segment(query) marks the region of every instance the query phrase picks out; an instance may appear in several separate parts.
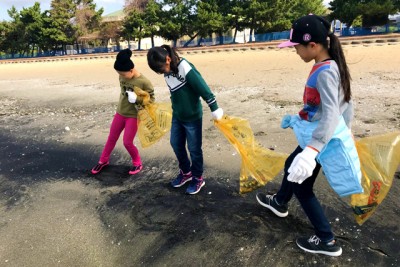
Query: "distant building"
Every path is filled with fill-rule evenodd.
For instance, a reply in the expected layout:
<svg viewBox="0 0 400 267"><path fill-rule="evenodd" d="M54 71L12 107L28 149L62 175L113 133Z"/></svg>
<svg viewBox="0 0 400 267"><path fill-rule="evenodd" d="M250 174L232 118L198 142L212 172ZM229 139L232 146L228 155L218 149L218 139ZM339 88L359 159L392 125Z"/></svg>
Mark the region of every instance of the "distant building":
<svg viewBox="0 0 400 267"><path fill-rule="evenodd" d="M129 48L134 50L139 48L139 45L138 40L134 41L132 41L122 40L122 38L117 43L117 41L110 38L107 45L109 49L115 50ZM105 23L120 22L122 23L126 15L124 11L123 10L119 10L109 14L102 16L102 22ZM141 49L150 49L151 47L151 38L142 38L141 41L140 45ZM155 46L159 46L166 43L170 42L158 36L154 36L154 44Z"/></svg>

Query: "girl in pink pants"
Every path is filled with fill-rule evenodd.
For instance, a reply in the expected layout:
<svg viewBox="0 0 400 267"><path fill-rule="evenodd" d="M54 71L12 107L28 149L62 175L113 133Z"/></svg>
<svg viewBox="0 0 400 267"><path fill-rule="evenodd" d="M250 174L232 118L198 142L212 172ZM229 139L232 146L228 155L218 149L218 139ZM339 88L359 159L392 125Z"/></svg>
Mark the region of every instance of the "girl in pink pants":
<svg viewBox="0 0 400 267"><path fill-rule="evenodd" d="M142 164L138 149L133 142L135 136L138 128L138 118L137 120L138 111L142 106L143 102L143 98L134 94L134 87L137 87L149 93L151 101L152 103L154 100L154 90L150 81L134 68L134 64L130 58L132 54L131 49L126 49L119 52L115 61L114 68L119 75L120 87L121 92L120 93L118 107L110 128L110 132L106 143L97 165L92 168L92 174L98 174L105 166L109 165L109 158L123 130L124 130L123 141L124 146L132 158L132 167L128 174L132 175L138 173L142 168Z"/></svg>

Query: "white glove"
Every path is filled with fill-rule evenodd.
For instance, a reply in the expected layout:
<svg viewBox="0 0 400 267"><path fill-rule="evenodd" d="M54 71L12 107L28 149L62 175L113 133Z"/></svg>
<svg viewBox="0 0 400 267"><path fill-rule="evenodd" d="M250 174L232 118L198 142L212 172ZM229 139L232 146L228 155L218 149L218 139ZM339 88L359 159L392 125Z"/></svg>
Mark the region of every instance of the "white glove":
<svg viewBox="0 0 400 267"><path fill-rule="evenodd" d="M289 176L288 174L287 180L291 182L295 182L300 184L309 177L311 176L316 166L316 162L315 159L318 154L318 151L317 151L312 148L307 146L304 150L295 157L291 165L288 170Z"/></svg>
<svg viewBox="0 0 400 267"><path fill-rule="evenodd" d="M126 92L128 95L128 101L131 103L135 103L137 98L137 96L135 92L130 91L126 91Z"/></svg>
<svg viewBox="0 0 400 267"><path fill-rule="evenodd" d="M214 120L218 120L222 119L223 115L223 109L221 108L220 108L216 109L216 110L212 112L212 116Z"/></svg>

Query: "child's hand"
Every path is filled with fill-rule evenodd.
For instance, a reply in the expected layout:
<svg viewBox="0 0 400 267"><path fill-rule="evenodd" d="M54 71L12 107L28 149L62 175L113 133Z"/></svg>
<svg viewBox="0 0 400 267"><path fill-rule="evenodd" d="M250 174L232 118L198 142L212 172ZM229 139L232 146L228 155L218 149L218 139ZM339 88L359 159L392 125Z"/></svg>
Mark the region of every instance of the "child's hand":
<svg viewBox="0 0 400 267"><path fill-rule="evenodd" d="M295 157L291 165L288 170L289 176L288 174L287 180L291 182L295 182L300 184L304 182L304 180L305 180L311 176L316 166L316 162L315 159L318 154L318 151L313 148L307 146L304 150Z"/></svg>
<svg viewBox="0 0 400 267"><path fill-rule="evenodd" d="M135 103L137 98L137 97L136 93L135 93L131 91L126 91L126 92L128 95L128 101L131 103Z"/></svg>
<svg viewBox="0 0 400 267"><path fill-rule="evenodd" d="M212 116L214 120L218 120L222 119L224 112L223 114L223 109L221 108L220 108L216 109L216 110L212 112Z"/></svg>

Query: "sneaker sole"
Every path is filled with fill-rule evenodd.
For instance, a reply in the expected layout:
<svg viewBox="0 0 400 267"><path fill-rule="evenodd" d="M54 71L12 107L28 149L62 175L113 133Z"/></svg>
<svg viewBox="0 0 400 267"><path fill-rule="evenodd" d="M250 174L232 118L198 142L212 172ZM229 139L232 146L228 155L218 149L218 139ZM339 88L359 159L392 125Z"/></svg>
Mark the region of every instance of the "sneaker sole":
<svg viewBox="0 0 400 267"><path fill-rule="evenodd" d="M197 194L205 184L205 182L204 180L200 186L197 191L193 192L186 192L187 194L191 194L191 195L193 194Z"/></svg>
<svg viewBox="0 0 400 267"><path fill-rule="evenodd" d="M138 173L142 170L143 166L142 166L138 169L140 170L130 171L129 170L129 175L133 175Z"/></svg>
<svg viewBox="0 0 400 267"><path fill-rule="evenodd" d="M186 180L182 183L177 185L173 185L171 182L171 186L175 188L178 188L182 186L188 182L193 180L191 179L193 178L190 178Z"/></svg>
<svg viewBox="0 0 400 267"><path fill-rule="evenodd" d="M105 167L109 165L109 163L107 163L107 164L103 166L97 171L96 171L92 169L91 172L92 174L96 174L100 173L103 169Z"/></svg>
<svg viewBox="0 0 400 267"><path fill-rule="evenodd" d="M280 212L271 206L265 203L259 198L259 193L258 195L257 193L256 198L259 204L266 208L267 208L273 212L273 213L279 217L284 218L282 217L287 217L288 215L288 211L284 213Z"/></svg>
<svg viewBox="0 0 400 267"><path fill-rule="evenodd" d="M315 254L321 254L331 256L340 256L342 253L342 248L340 248L340 250L333 252L318 250L311 250L303 247L296 241L296 243L298 247L307 252Z"/></svg>

